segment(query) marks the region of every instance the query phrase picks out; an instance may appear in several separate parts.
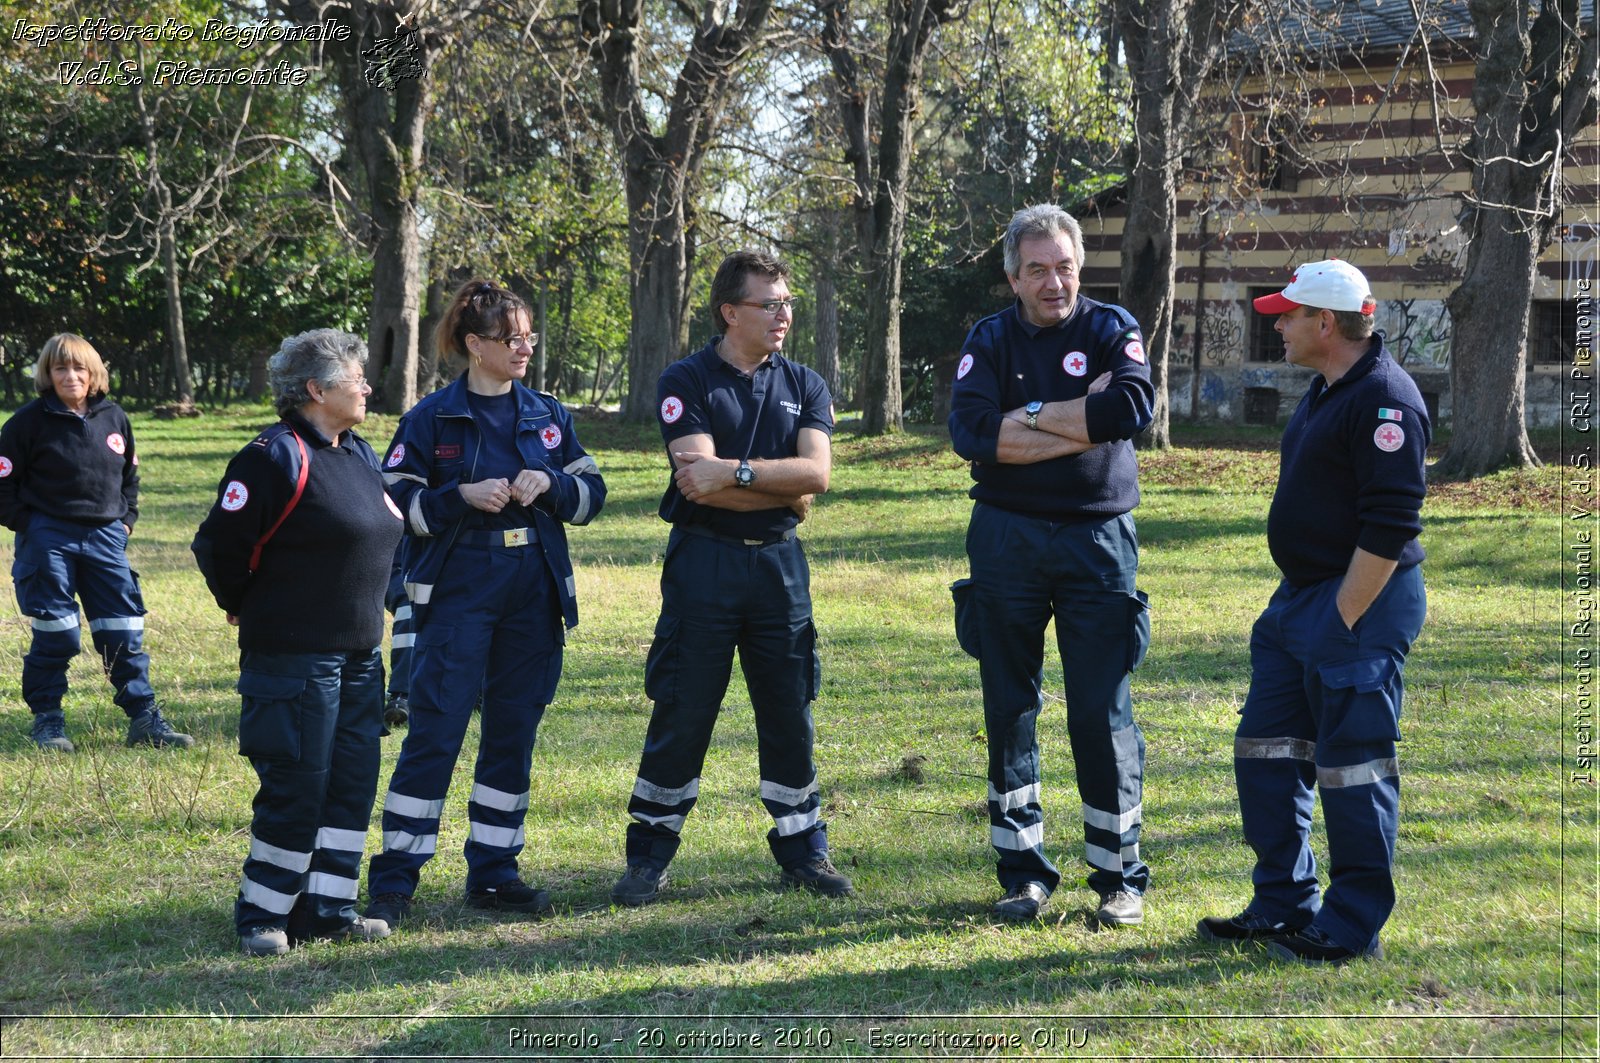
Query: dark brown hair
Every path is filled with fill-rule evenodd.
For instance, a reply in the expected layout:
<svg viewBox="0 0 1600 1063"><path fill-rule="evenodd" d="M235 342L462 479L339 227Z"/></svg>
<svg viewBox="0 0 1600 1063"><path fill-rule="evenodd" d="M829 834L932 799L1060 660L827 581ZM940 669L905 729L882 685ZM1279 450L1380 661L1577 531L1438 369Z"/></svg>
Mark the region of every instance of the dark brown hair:
<svg viewBox="0 0 1600 1063"><path fill-rule="evenodd" d="M510 335L517 312L531 315L528 304L516 294L489 281L474 279L459 289L444 313L435 331L435 344L439 353L467 358L465 338L469 333L491 339L503 340Z"/></svg>
<svg viewBox="0 0 1600 1063"><path fill-rule="evenodd" d="M721 312L722 305L738 302L744 297L747 277L755 273L774 281L788 278L790 274L788 266L775 256L765 252L745 250L731 253L719 264L710 289L710 309L718 334L726 334L727 323Z"/></svg>

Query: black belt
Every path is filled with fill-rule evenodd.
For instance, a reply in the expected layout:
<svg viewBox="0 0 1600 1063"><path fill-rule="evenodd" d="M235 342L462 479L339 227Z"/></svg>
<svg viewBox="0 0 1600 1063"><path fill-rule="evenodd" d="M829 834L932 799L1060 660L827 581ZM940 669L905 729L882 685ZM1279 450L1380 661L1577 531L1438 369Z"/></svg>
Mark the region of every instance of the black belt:
<svg viewBox="0 0 1600 1063"><path fill-rule="evenodd" d="M729 545L750 547L767 546L782 542L793 541L796 537L796 530L792 528L773 538L765 539L742 538L723 535L713 531L705 525L691 524L674 525L679 530Z"/></svg>
<svg viewBox="0 0 1600 1063"><path fill-rule="evenodd" d="M537 529L529 527L500 529L479 529L463 531L458 537L457 541L464 544L506 547L520 547L538 543Z"/></svg>

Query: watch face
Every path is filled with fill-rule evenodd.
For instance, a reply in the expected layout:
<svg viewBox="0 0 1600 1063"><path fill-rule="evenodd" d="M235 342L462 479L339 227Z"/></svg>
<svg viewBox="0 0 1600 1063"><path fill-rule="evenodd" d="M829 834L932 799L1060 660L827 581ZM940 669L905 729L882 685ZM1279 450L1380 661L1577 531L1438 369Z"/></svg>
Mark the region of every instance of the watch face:
<svg viewBox="0 0 1600 1063"><path fill-rule="evenodd" d="M748 465L740 465L735 472L735 478L737 483L742 486L749 486L754 480L754 470Z"/></svg>

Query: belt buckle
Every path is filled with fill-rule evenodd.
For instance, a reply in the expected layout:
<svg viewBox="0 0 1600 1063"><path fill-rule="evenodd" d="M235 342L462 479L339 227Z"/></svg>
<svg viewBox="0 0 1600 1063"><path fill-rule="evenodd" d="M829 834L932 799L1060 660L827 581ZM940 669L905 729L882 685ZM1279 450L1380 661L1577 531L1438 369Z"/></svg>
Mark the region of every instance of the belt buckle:
<svg viewBox="0 0 1600 1063"><path fill-rule="evenodd" d="M504 529L503 536L503 546L508 547L518 547L527 545L529 541L527 528Z"/></svg>
<svg viewBox="0 0 1600 1063"><path fill-rule="evenodd" d="M744 545L749 546L759 546L764 544L766 540L746 538L743 541Z"/></svg>

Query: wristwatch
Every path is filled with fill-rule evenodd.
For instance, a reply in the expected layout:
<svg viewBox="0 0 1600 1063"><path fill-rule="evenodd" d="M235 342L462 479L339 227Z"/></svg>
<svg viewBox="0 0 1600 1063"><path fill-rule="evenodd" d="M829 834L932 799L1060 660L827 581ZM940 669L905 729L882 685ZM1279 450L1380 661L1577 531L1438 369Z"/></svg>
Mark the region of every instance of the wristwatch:
<svg viewBox="0 0 1600 1063"><path fill-rule="evenodd" d="M756 476L755 472L748 460L742 460L734 473L735 486L741 488L749 488L755 482Z"/></svg>
<svg viewBox="0 0 1600 1063"><path fill-rule="evenodd" d="M1028 403L1024 408L1028 428L1034 430L1038 430L1038 417L1043 407L1044 403L1040 401L1036 400Z"/></svg>

